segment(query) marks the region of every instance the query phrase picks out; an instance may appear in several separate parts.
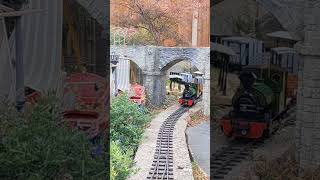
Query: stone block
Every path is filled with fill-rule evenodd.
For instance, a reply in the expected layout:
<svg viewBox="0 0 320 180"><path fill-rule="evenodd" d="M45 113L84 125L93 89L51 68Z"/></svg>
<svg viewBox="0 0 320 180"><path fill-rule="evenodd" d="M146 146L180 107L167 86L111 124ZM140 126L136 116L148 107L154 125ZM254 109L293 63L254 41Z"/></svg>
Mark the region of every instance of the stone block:
<svg viewBox="0 0 320 180"><path fill-rule="evenodd" d="M314 133L315 129L311 127L301 127L301 137L302 143L306 145L311 146L313 145L313 140L315 132Z"/></svg>
<svg viewBox="0 0 320 180"><path fill-rule="evenodd" d="M307 105L308 109L304 109L305 112L318 113L320 112L320 106L318 105L314 106L308 106ZM320 117L317 116L313 118L315 118L316 119Z"/></svg>
<svg viewBox="0 0 320 180"><path fill-rule="evenodd" d="M310 98L303 98L303 104L306 105L316 106L320 105L320 99Z"/></svg>

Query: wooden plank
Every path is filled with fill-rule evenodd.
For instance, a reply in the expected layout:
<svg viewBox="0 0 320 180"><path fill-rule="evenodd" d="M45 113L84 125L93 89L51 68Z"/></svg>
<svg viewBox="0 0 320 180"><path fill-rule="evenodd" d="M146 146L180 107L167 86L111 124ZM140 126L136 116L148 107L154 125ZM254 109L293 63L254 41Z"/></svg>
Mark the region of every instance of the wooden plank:
<svg viewBox="0 0 320 180"><path fill-rule="evenodd" d="M47 10L39 9L36 10L34 9L30 10L24 10L20 11L6 12L0 13L0 17L16 17L24 15L32 14L37 13L47 12Z"/></svg>

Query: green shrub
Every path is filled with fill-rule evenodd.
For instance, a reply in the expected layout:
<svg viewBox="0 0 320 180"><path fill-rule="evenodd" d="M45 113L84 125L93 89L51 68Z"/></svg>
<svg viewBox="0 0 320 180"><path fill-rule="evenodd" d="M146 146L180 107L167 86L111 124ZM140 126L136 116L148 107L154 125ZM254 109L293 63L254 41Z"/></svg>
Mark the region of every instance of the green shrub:
<svg viewBox="0 0 320 180"><path fill-rule="evenodd" d="M97 159L91 156L92 145L85 135L78 131L72 130L62 125L61 121L59 105L54 95L48 95L41 99L39 103L23 114L17 113L13 107L4 103L0 104L0 127L4 129L1 134L0 151L0 179L63 179L70 176L74 179L106 179L108 174L105 164L106 153Z"/></svg>
<svg viewBox="0 0 320 180"><path fill-rule="evenodd" d="M110 134L111 138L110 139L111 143L110 152L111 165L110 169L111 173L111 179L124 180L134 171L131 167L133 164L133 157L134 153L137 149L143 133L146 126L150 119L149 115L144 108L140 108L137 104L128 101L128 96L123 95L117 97L113 100L111 106L110 121Z"/></svg>
<svg viewBox="0 0 320 180"><path fill-rule="evenodd" d="M110 121L110 126L111 126L110 130L111 140L117 142L124 149L131 149L136 150L138 146L143 133L145 128L147 124L150 120L150 116L146 113L144 109L140 109L136 103L129 102L127 95L123 95L115 98L111 104Z"/></svg>
<svg viewBox="0 0 320 180"><path fill-rule="evenodd" d="M111 171L111 180L124 180L129 176L131 171L130 168L133 162L132 157L132 152L129 151L127 152L126 153L121 150L121 148L118 143L117 143L113 141L111 143L110 151L111 163L110 161L111 168L110 173Z"/></svg>

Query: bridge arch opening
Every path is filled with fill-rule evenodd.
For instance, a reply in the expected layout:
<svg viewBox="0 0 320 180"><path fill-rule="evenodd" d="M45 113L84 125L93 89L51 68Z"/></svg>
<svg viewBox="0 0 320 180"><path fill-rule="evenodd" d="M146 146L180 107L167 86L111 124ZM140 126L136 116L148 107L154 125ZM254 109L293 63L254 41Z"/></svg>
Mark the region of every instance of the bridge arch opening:
<svg viewBox="0 0 320 180"><path fill-rule="evenodd" d="M175 99L179 97L183 91L184 90L184 86L180 84L178 84L169 80L169 76L171 72L180 73L192 73L200 70L191 59L187 58L178 58L174 59L168 63L163 66L160 71L164 76L165 84L163 87L165 87L165 91L168 99ZM173 97L170 95L174 95Z"/></svg>

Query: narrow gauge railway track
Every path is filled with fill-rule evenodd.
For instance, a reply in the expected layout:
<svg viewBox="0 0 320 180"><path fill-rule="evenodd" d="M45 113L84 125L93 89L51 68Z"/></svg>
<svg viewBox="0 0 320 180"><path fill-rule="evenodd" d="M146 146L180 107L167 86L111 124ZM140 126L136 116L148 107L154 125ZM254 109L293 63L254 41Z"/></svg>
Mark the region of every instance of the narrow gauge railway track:
<svg viewBox="0 0 320 180"><path fill-rule="evenodd" d="M156 148L154 157L151 169L150 168L149 176L148 174L147 179L171 180L173 180L173 135L174 127L179 118L189 109L186 107L180 107L180 108L170 115L163 123L159 131L158 135Z"/></svg>
<svg viewBox="0 0 320 180"><path fill-rule="evenodd" d="M222 148L215 153L211 155L211 159L210 168L213 175L213 179L223 179L230 171L244 160L246 160L252 154L253 150L257 148L266 142L266 140L270 140L275 133L283 128L294 124L295 120L295 107L291 107L285 114L286 115L283 119L278 120L277 124L273 129L271 136L262 139L256 140L245 140L241 141L237 140L232 140L227 146Z"/></svg>

